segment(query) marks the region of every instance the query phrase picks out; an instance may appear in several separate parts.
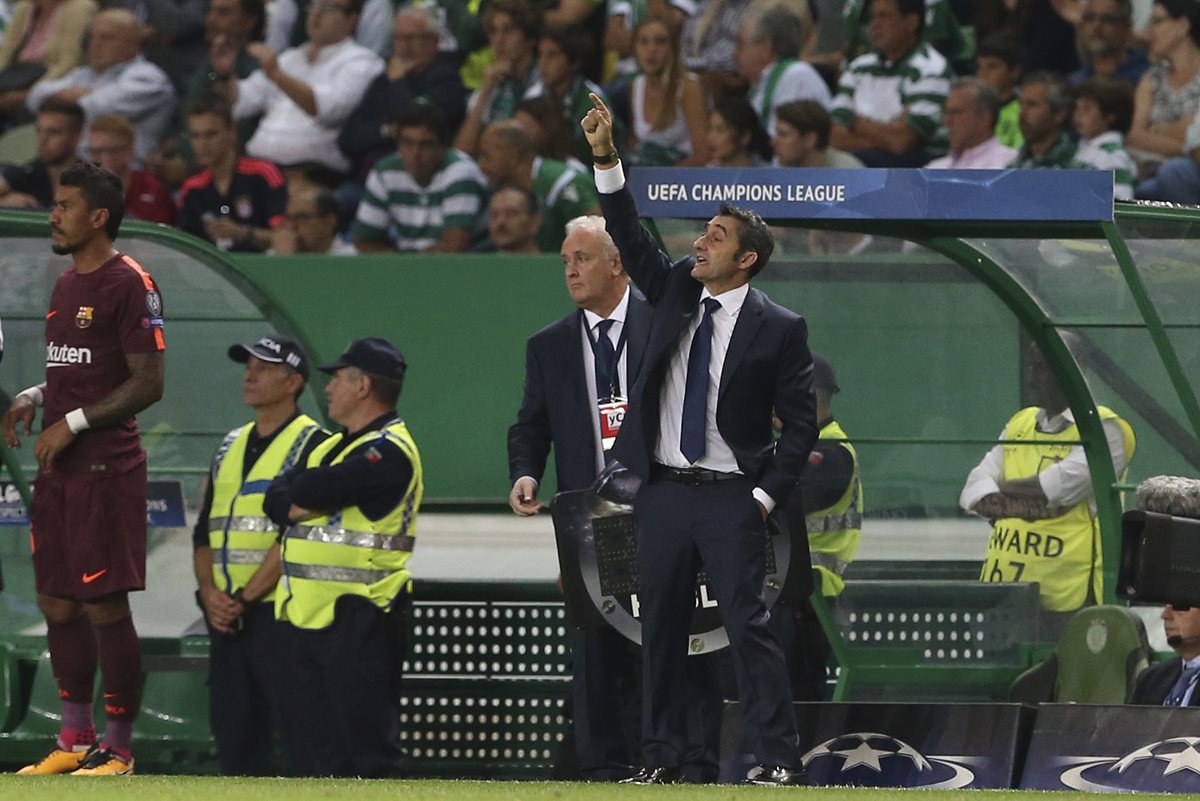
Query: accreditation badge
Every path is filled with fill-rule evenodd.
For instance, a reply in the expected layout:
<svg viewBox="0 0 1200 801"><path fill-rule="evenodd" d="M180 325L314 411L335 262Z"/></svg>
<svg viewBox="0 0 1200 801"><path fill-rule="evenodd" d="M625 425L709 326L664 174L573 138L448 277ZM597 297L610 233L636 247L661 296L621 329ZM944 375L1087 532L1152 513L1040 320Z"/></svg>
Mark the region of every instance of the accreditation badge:
<svg viewBox="0 0 1200 801"><path fill-rule="evenodd" d="M612 448L622 425L629 401L624 397L618 396L599 400L598 405L599 425L602 448L605 452Z"/></svg>

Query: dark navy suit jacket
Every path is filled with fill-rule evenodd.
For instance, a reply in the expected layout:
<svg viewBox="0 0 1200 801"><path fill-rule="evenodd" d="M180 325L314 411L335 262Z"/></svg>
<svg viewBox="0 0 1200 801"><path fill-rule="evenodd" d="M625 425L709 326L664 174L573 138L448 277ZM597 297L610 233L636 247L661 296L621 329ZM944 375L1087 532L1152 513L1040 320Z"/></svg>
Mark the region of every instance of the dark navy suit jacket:
<svg viewBox="0 0 1200 801"><path fill-rule="evenodd" d="M596 438L591 418L597 414L595 399L588 399L579 310L577 310L533 335L527 345L524 394L517 420L508 430L508 449L511 483L526 475L541 482L550 450L554 446L558 489L562 491L585 489L593 483L597 475ZM627 381L632 381L640 368L651 318L651 309L639 292L631 288L625 323Z"/></svg>
<svg viewBox="0 0 1200 801"><path fill-rule="evenodd" d="M782 506L795 487L819 434L812 383L812 358L807 343L807 328L804 319L769 300L763 293L751 287L736 321L722 371L716 415L717 429L734 454L740 470ZM608 231L618 246L624 267L653 308L653 317L641 369L630 394L630 405L614 449L614 458L646 480L659 430L660 400L665 376L680 336L698 312L702 284L691 276L692 256L673 263L640 223L632 196L627 187L615 193L599 195ZM782 433L776 441L772 425L773 409L783 423Z"/></svg>
<svg viewBox="0 0 1200 801"><path fill-rule="evenodd" d="M1182 659L1177 657L1168 661L1151 665L1138 675L1130 703L1138 705L1156 705L1161 706L1182 672ZM1200 686L1194 690L1188 706L1193 707L1200 706Z"/></svg>

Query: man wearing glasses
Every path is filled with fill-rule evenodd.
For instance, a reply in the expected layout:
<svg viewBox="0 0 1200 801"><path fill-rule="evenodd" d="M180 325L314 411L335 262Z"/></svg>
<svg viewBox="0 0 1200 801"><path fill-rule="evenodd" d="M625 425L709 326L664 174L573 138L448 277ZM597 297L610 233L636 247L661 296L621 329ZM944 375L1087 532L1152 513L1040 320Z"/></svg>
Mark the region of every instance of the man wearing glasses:
<svg viewBox="0 0 1200 801"><path fill-rule="evenodd" d="M1076 38L1079 43L1084 66L1069 75L1069 81L1074 86L1093 76L1112 77L1126 82L1136 87L1142 75L1150 66L1144 50L1130 46L1132 23L1131 0L1088 0L1076 26Z"/></svg>
<svg viewBox="0 0 1200 801"><path fill-rule="evenodd" d="M310 5L306 22L308 42L278 54L262 41L249 44L245 51L258 60L261 67L247 78L236 82L229 79L237 52L214 53L213 65L232 104L235 120L260 114L264 115L253 137L246 144L246 155L274 161L290 173L289 167L301 172L316 167L326 172L331 183L346 175L351 165L335 144L342 127L372 81L385 67L382 58L352 39L363 0L314 0Z"/></svg>

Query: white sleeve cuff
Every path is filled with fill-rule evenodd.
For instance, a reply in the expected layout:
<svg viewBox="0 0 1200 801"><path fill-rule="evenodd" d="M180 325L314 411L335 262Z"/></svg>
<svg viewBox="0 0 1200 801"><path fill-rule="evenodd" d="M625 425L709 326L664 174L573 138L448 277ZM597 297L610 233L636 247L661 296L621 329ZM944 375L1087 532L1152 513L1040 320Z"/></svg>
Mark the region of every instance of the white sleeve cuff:
<svg viewBox="0 0 1200 801"><path fill-rule="evenodd" d="M984 476L968 484L963 490L959 498L960 507L967 512L972 512L973 508L980 500L988 495L1001 492L998 484L992 477Z"/></svg>
<svg viewBox="0 0 1200 801"><path fill-rule="evenodd" d="M769 515L774 510L776 503L774 499L761 488L755 487L752 492L753 497L761 504Z"/></svg>
<svg viewBox="0 0 1200 801"><path fill-rule="evenodd" d="M81 407L69 412L65 415L65 421L69 429L73 434L77 434L88 429L90 425Z"/></svg>
<svg viewBox="0 0 1200 801"><path fill-rule="evenodd" d="M614 167L606 169L594 168L597 193L604 194L612 194L617 192L625 186L625 179L622 163L618 160Z"/></svg>

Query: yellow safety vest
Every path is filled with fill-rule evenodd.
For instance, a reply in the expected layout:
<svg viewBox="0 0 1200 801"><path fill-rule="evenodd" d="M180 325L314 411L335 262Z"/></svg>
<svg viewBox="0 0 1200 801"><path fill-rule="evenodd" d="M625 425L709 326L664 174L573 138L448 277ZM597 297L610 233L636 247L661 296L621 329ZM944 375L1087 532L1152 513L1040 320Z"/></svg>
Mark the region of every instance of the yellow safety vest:
<svg viewBox="0 0 1200 801"><path fill-rule="evenodd" d="M278 527L264 513L265 492L274 478L294 465L314 432L320 430L319 423L301 413L279 432L243 478L246 449L254 424L250 423L228 433L214 460L212 503L208 520L209 544L213 552L213 580L218 589L231 594L243 588L261 564L266 553L277 540ZM262 599L273 599L274 590Z"/></svg>
<svg viewBox="0 0 1200 801"><path fill-rule="evenodd" d="M413 474L409 484L396 506L380 519L371 521L358 507L350 507L290 526L283 535L281 556L283 564L282 591L276 594L276 617L304 629L322 629L333 623L337 599L347 595L361 596L383 609L389 609L400 592L411 591L411 572L405 567L415 544L416 522L423 491L423 473L418 450L404 422L396 420L380 430L367 432L342 449L344 433L336 434L315 448L308 461L308 468L319 467L331 451L341 449L330 465L340 464L347 455L366 443L384 439L398 446L411 461Z"/></svg>
<svg viewBox="0 0 1200 801"><path fill-rule="evenodd" d="M812 565L820 573L822 595L828 597L840 595L844 589L843 573L856 554L861 537L863 498L859 462L855 448L847 441L847 435L835 420L821 428L819 439L836 440L851 454L853 461L853 477L842 496L832 506L805 515Z"/></svg>
<svg viewBox="0 0 1200 801"><path fill-rule="evenodd" d="M996 520L988 546L980 581L991 582L1039 582L1042 606L1051 611L1065 612L1079 609L1088 601L1089 587L1095 602L1103 597L1102 550L1099 522L1092 510L1088 497L1055 518L1031 521L1018 518ZM1005 481L1028 478L1063 460L1080 439L1077 426L1072 424L1059 433L1040 432L1036 424L1038 407L1028 407L1016 413L1005 428L1005 440L1031 441L1036 444L1005 444L1003 448ZM1098 406L1101 421L1114 420L1123 432L1126 463L1131 462L1137 442L1129 424L1107 407Z"/></svg>

